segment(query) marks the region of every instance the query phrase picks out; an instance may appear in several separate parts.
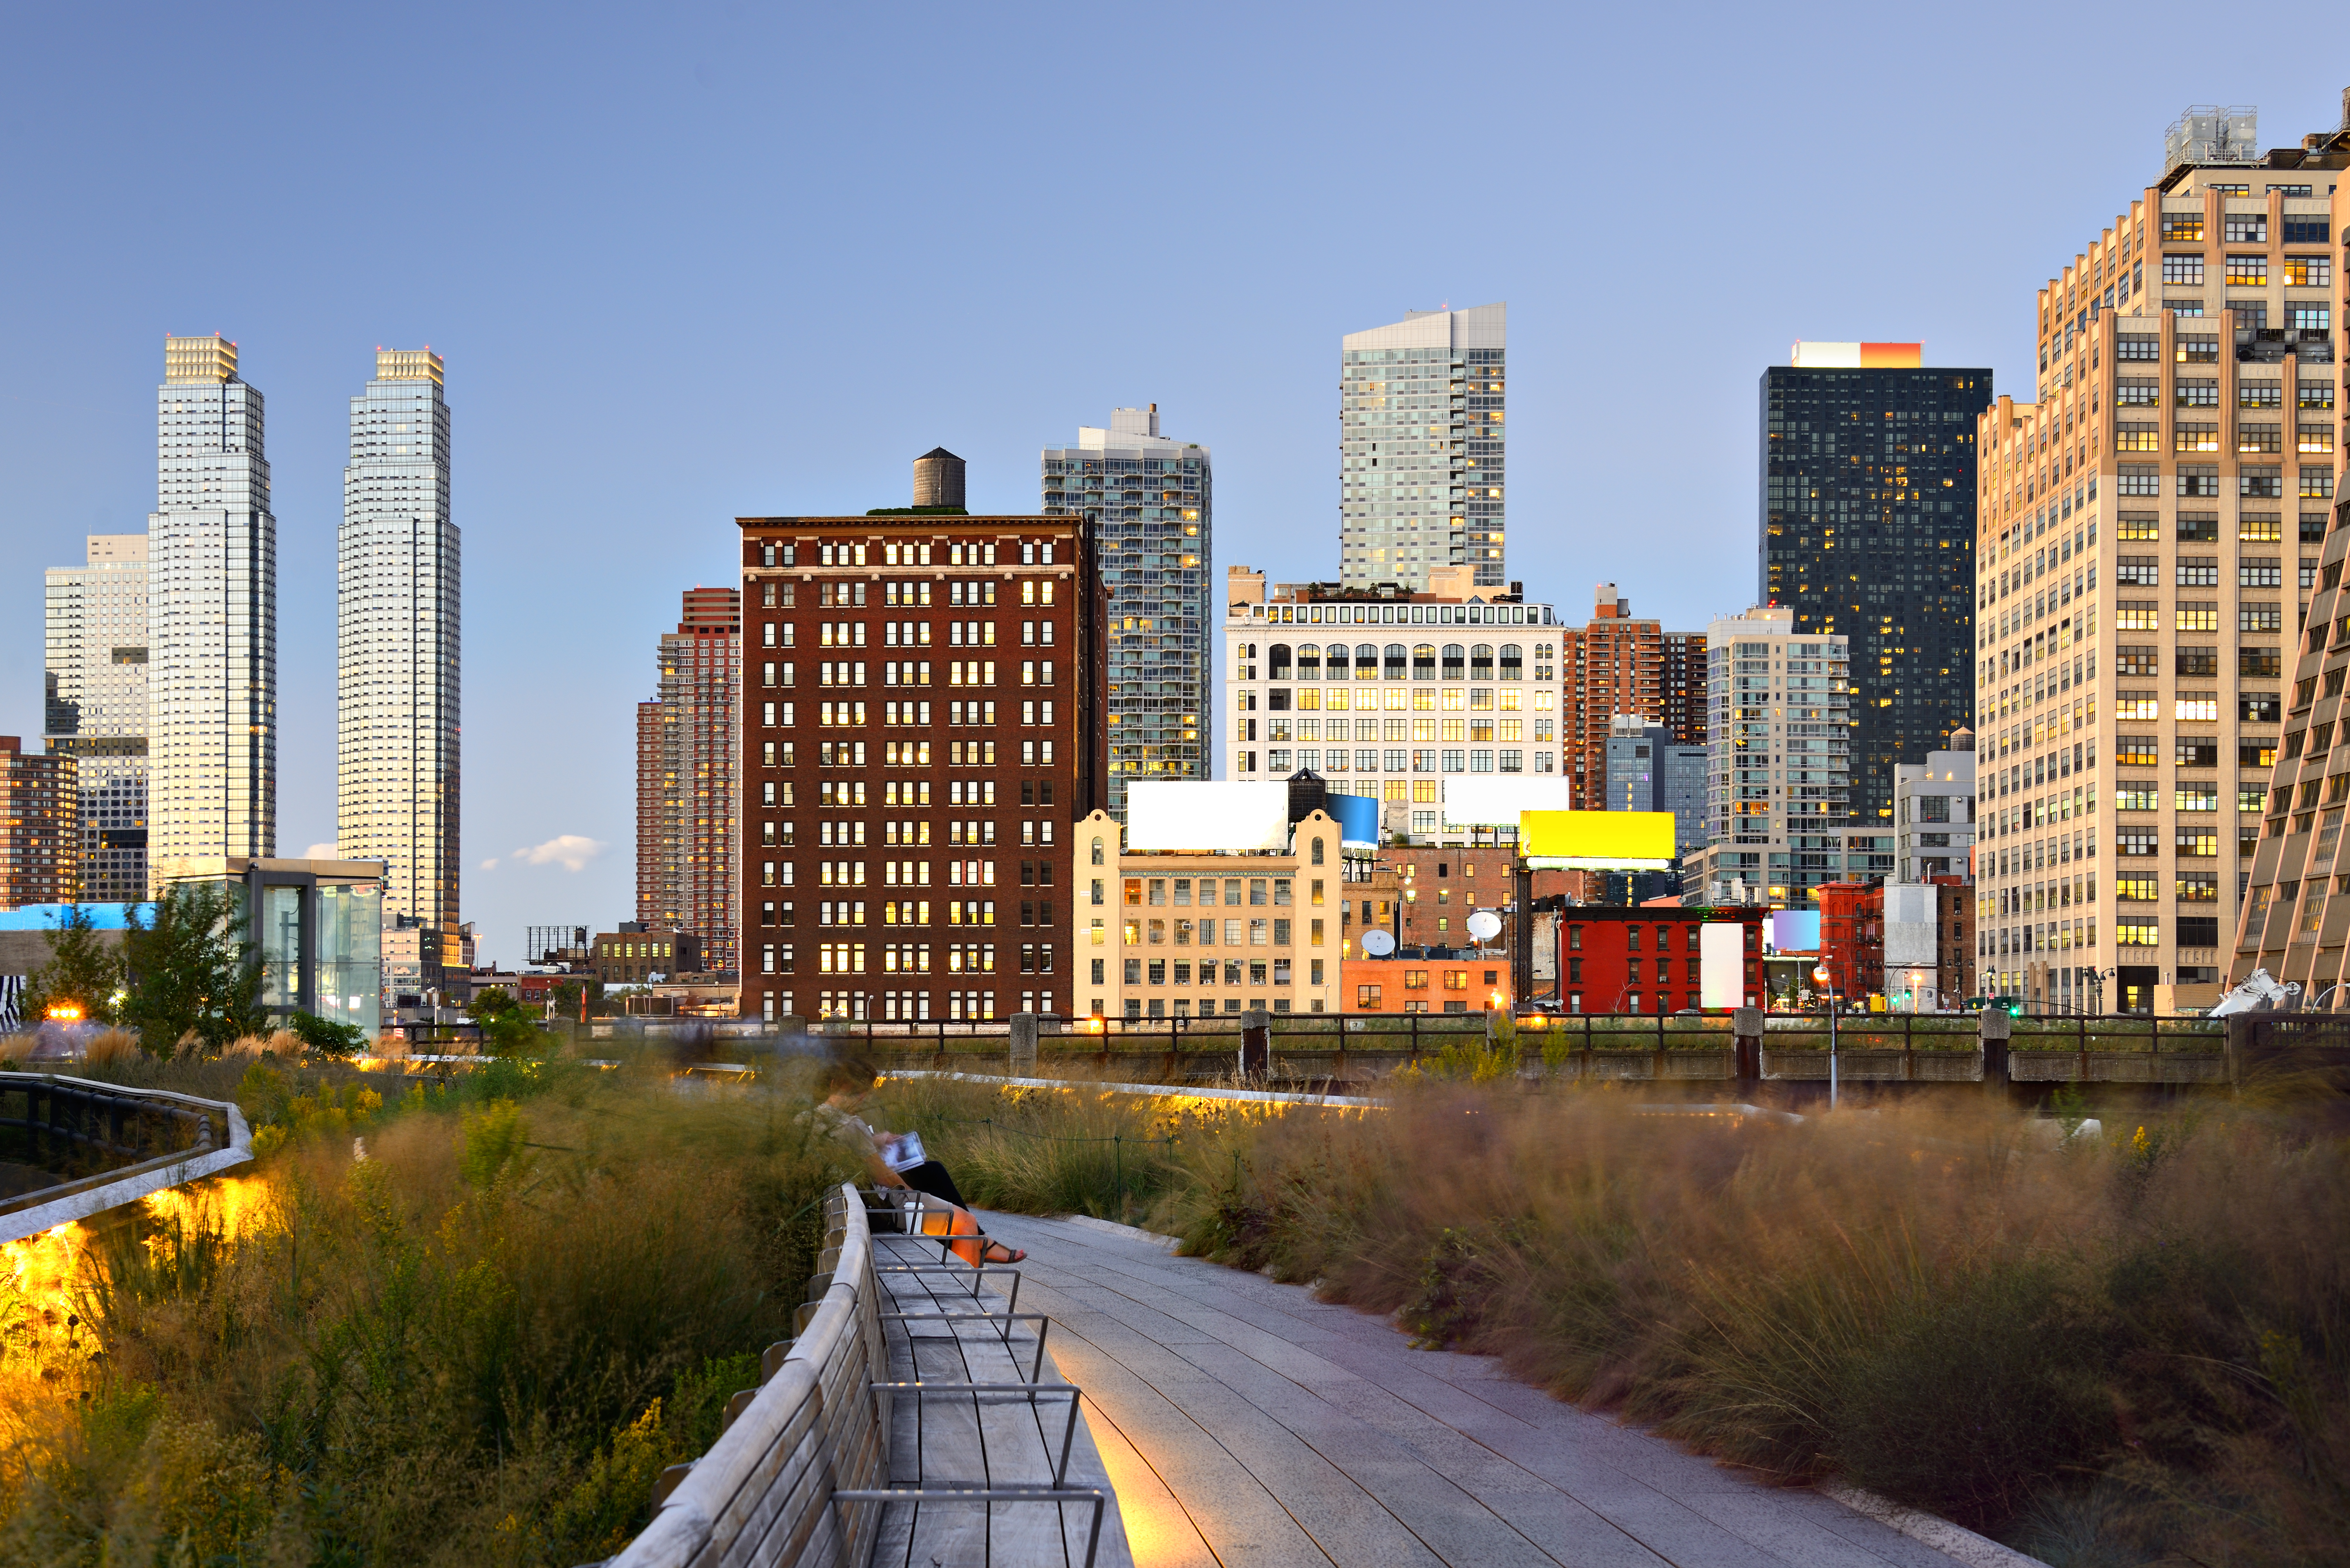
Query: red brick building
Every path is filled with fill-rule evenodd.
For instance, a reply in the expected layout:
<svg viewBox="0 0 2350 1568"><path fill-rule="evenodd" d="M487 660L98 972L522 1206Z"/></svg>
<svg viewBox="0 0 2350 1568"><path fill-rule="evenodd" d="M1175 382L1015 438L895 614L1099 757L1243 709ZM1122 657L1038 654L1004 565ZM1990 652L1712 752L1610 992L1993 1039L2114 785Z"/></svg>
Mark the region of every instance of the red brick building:
<svg viewBox="0 0 2350 1568"><path fill-rule="evenodd" d="M19 736L0 736L0 909L74 901L79 897L81 857L79 794L77 760L68 753L24 753Z"/></svg>
<svg viewBox="0 0 2350 1568"><path fill-rule="evenodd" d="M1762 1006L1764 992L1762 967L1762 909L1740 907L1702 908L1575 906L1561 911L1559 924L1558 985L1565 1012L1659 1013L1701 1008L1701 927L1732 922L1742 927L1745 1006Z"/></svg>
<svg viewBox="0 0 2350 1568"><path fill-rule="evenodd" d="M1866 1005L1868 998L1880 992L1884 971L1884 897L1882 884L1836 882L1819 885L1814 890L1820 914L1821 963L1831 971L1831 985L1842 1002Z"/></svg>
<svg viewBox="0 0 2350 1568"><path fill-rule="evenodd" d="M1666 633L1658 620L1633 618L1628 598L1619 597L1615 584L1600 584L1592 619L1583 628L1562 630L1563 770L1570 775L1575 807L1596 809L1603 799L1607 740L1616 715L1635 715L1668 727L1678 743L1703 744L1707 738L1705 636L1701 634Z"/></svg>
<svg viewBox="0 0 2350 1568"><path fill-rule="evenodd" d="M843 517L741 517L743 584L741 869L742 1013L908 1020L1074 1012L1072 824L1106 803L1105 607L1087 524L1079 516L968 516L958 505Z"/></svg>

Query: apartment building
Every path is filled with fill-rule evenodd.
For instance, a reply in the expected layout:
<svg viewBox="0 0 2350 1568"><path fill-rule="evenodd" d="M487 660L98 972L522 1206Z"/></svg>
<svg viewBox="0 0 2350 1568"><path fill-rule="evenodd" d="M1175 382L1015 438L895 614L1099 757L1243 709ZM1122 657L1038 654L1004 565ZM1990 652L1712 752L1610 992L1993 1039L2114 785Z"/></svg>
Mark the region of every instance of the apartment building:
<svg viewBox="0 0 2350 1568"><path fill-rule="evenodd" d="M1602 810L1672 813L1677 852L1703 847L1707 841L1706 798L1710 750L1704 743L1680 744L1668 728L1628 714L1615 719L1607 745L1601 791L1594 805Z"/></svg>
<svg viewBox="0 0 2350 1568"><path fill-rule="evenodd" d="M143 533L87 535L85 565L46 572L45 749L74 757L79 797L79 897L91 902L137 902L146 898L149 793L148 719L148 535Z"/></svg>
<svg viewBox="0 0 2350 1568"><path fill-rule="evenodd" d="M430 350L379 349L372 377L349 402L348 449L338 549L337 839L340 855L385 860L384 912L414 917L443 939L442 967L454 966L461 875L461 535L451 516L450 410L443 398L443 361Z"/></svg>
<svg viewBox="0 0 2350 1568"><path fill-rule="evenodd" d="M75 902L80 898L80 805L76 757L66 753L26 753L19 736L0 736L0 909Z"/></svg>
<svg viewBox="0 0 2350 1568"><path fill-rule="evenodd" d="M1791 610L1765 607L1711 621L1708 632L1710 705L1706 850L1684 863L1687 895L1704 903L1753 902L1799 909L1811 901L1816 887L1844 880L1881 880L1895 869L1890 827L1853 822L1849 805L1851 732L1848 640L1844 635L1797 634Z"/></svg>
<svg viewBox="0 0 2350 1568"><path fill-rule="evenodd" d="M216 336L165 338L165 380L158 389L158 504L148 523L149 868L151 890L179 872L179 863L209 865L224 857L266 857L275 854L276 624L275 535L263 395L239 376L237 346Z"/></svg>
<svg viewBox="0 0 2350 1568"><path fill-rule="evenodd" d="M1499 589L1506 582L1505 512L1506 306L1495 303L1463 310L1411 311L1399 322L1344 337L1341 367L1341 583L1353 589L1393 584L1410 593L1429 588L1438 568L1462 566L1476 589Z"/></svg>
<svg viewBox="0 0 2350 1568"><path fill-rule="evenodd" d="M1949 877L1971 881L1975 795L1973 733L1962 728L1952 735L1950 749L1929 752L1923 763L1897 765L1895 776L1894 819L1896 867L1893 879L1902 883L1924 883Z"/></svg>
<svg viewBox="0 0 2350 1568"><path fill-rule="evenodd" d="M1489 594L1473 588L1467 568L1436 571L1430 592L1355 590L1329 583L1275 584L1269 596L1263 574L1238 566L1228 573L1223 705L1230 722L1225 776L1239 780L1279 778L1303 769L1322 774L1333 792L1371 796L1407 816L1410 836L1433 839L1442 829L1440 781L1446 774L1556 774L1561 764L1562 627L1550 606L1524 602L1516 585Z"/></svg>
<svg viewBox="0 0 2350 1568"><path fill-rule="evenodd" d="M1067 914L1075 883L1070 826L1106 805L1105 604L1084 518L964 514L959 506L848 516L741 517L743 564L740 888L743 1014L775 1019L789 1014L895 1021L1069 1012L1079 1000Z"/></svg>
<svg viewBox="0 0 2350 1568"><path fill-rule="evenodd" d="M638 706L638 922L693 933L704 961L718 973L738 969L739 803L743 595L733 587L696 587L684 593L678 628L659 639L657 700Z"/></svg>
<svg viewBox="0 0 2350 1568"><path fill-rule="evenodd" d="M1617 720L1627 715L1664 725L1679 744L1706 743L1706 642L1703 634L1668 633L1657 619L1635 618L1616 583L1596 586L1593 615L1584 628L1561 632L1563 769L1570 777L1572 798L1579 805L1597 802L1604 793L1608 743Z"/></svg>
<svg viewBox="0 0 2350 1568"><path fill-rule="evenodd" d="M2307 750L2331 738L2314 722L2314 688L2288 684L2287 660L2323 681L2322 642L2303 651L2303 598L2315 584L2336 489L2338 364L2333 327L2350 127L2305 137L2303 147L2258 151L2251 111L2190 111L2168 130L2163 172L2037 294L2038 400L2001 400L1981 420L1976 731L1981 768L1978 936L1984 986L2046 1011L2207 1006L2220 992L2222 932L2237 928L2240 896L2264 864L2266 898L2309 883L2293 828L2314 820L2274 806L2270 774L2290 761L2291 799L2323 770Z"/></svg>
<svg viewBox="0 0 2350 1568"><path fill-rule="evenodd" d="M1135 1020L1233 1015L1256 1008L1276 1013L1339 1012L1341 862L1339 825L1319 810L1292 824L1287 846L1268 851L1139 852L1123 850L1119 825L1104 810L1078 822L1075 945L1079 965L1077 995L1091 1016Z"/></svg>
<svg viewBox="0 0 2350 1568"><path fill-rule="evenodd" d="M1211 777L1213 756L1212 610L1212 462L1209 448L1161 436L1158 406L1116 409L1107 427L1080 427L1077 446L1045 449L1042 459L1043 513L1078 515L1093 524L1108 608L1109 810L1123 822L1127 784L1133 779L1201 780Z"/></svg>
<svg viewBox="0 0 2350 1568"><path fill-rule="evenodd" d="M1757 602L1790 610L1797 635L1844 634L1851 649L1851 805L1857 827L1890 826L1895 766L1945 740L1970 721L1978 416L1992 402L1991 370L1924 367L1918 343L1796 343L1789 365L1767 368L1760 383L1762 464Z"/></svg>

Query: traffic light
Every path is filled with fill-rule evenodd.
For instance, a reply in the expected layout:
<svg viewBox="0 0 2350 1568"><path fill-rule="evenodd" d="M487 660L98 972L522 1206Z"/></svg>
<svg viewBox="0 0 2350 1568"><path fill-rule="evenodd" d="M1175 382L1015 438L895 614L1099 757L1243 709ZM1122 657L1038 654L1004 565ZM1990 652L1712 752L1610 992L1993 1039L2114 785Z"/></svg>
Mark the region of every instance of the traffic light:
<svg viewBox="0 0 2350 1568"><path fill-rule="evenodd" d="M2009 1002L2007 1009L2012 1018L2021 1018L2024 1012L2024 1005L2021 998Z"/></svg>

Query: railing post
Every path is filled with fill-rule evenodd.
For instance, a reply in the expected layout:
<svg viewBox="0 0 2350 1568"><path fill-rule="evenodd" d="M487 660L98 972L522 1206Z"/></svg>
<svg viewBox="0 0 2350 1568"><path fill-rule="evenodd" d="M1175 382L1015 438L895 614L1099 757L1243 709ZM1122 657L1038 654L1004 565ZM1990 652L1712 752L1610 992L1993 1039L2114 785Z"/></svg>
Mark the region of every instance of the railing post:
<svg viewBox="0 0 2350 1568"><path fill-rule="evenodd" d="M2010 1044L2012 1019L2003 1007L1992 1006L1979 1013L1979 1035L1982 1064L1981 1078L1986 1087L1996 1087L2003 1094L2010 1080Z"/></svg>
<svg viewBox="0 0 2350 1568"><path fill-rule="evenodd" d="M1270 1072L1270 1015L1264 1008L1253 1007L1243 1014L1237 1068L1243 1078L1261 1077Z"/></svg>
<svg viewBox="0 0 2350 1568"><path fill-rule="evenodd" d="M1764 1015L1760 1008L1742 1007L1732 1011L1732 1025L1734 1040L1735 1078L1742 1096L1751 1096L1758 1093L1762 1076L1762 1048L1764 1031Z"/></svg>
<svg viewBox="0 0 2350 1568"><path fill-rule="evenodd" d="M1035 1012L1021 1012L1011 1015L1008 1024L1008 1064L1013 1073L1034 1072L1037 1060L1039 1020Z"/></svg>

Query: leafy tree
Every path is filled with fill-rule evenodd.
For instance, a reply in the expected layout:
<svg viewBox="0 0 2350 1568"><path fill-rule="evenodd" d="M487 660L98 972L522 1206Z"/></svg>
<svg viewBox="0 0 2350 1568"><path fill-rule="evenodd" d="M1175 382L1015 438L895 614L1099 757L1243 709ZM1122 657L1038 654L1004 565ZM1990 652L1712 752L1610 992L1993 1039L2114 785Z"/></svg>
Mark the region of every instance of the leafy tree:
<svg viewBox="0 0 2350 1568"><path fill-rule="evenodd" d="M57 928L47 934L52 957L28 979L22 1012L28 1019L38 1019L60 1002L78 1007L83 1020L114 1023L124 975L122 954L99 933L88 911L78 905L68 905Z"/></svg>
<svg viewBox="0 0 2350 1568"><path fill-rule="evenodd" d="M543 1040L532 1011L518 1001L512 992L503 987L492 987L479 992L468 1005L468 1012L481 1028L484 1048L493 1054L505 1054L532 1049Z"/></svg>
<svg viewBox="0 0 2350 1568"><path fill-rule="evenodd" d="M550 991L554 1019L576 1022L586 1016L602 1016L608 1012L600 980L590 977L583 980L561 981ZM583 1014L583 992L585 1006Z"/></svg>
<svg viewBox="0 0 2350 1568"><path fill-rule="evenodd" d="M329 1055L339 1057L352 1055L365 1045L365 1033L358 1025L338 1023L297 1009L287 1018L286 1026L310 1048Z"/></svg>
<svg viewBox="0 0 2350 1568"><path fill-rule="evenodd" d="M134 910L124 945L130 995L120 1021L140 1033L142 1048L154 1056L173 1054L182 1040L192 1033L204 1048L216 1051L241 1035L258 1032L266 1023L259 1001L261 972L255 944L246 937L246 919L241 889L221 884L193 883L173 885L152 907L151 923L141 923Z"/></svg>

